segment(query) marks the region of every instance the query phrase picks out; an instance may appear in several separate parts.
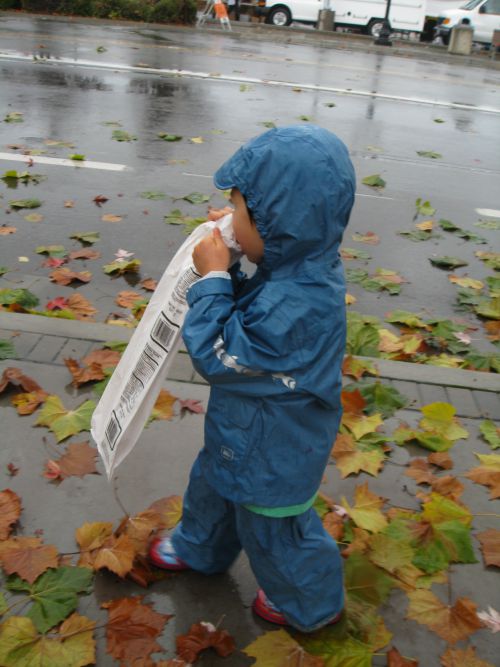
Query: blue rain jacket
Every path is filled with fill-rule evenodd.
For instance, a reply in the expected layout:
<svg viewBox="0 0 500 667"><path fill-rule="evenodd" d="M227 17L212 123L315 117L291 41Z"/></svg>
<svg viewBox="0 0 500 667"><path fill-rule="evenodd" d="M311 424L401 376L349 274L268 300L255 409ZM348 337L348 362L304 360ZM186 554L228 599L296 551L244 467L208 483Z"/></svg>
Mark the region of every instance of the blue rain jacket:
<svg viewBox="0 0 500 667"><path fill-rule="evenodd" d="M238 188L245 198L265 245L264 256L254 275L248 279L235 266L231 270L231 280L215 277L196 282L188 291L189 310L183 330L184 340L197 371L211 384L211 391L205 423L205 442L197 460L206 479L222 496L234 502L274 508L306 503L318 490L341 417L341 367L345 345L345 286L339 248L354 200L355 174L345 145L332 133L311 124L271 130L242 146L215 174L214 183L219 189Z"/></svg>

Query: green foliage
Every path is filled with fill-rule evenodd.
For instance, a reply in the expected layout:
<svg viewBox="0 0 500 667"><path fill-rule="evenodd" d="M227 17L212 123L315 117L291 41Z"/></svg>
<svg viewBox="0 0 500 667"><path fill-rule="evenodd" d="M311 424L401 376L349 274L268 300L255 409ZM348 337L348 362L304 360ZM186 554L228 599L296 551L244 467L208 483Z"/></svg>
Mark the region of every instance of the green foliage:
<svg viewBox="0 0 500 667"><path fill-rule="evenodd" d="M196 0L150 0L146 3L142 0L0 0L0 9L11 9L22 8L28 11L70 14L103 18L127 19L141 21L164 22L193 23L196 17Z"/></svg>
<svg viewBox="0 0 500 667"><path fill-rule="evenodd" d="M377 327L378 319L370 316L364 316L354 311L347 312L347 337L346 350L348 354L366 356L379 357L378 347L380 338Z"/></svg>
<svg viewBox="0 0 500 667"><path fill-rule="evenodd" d="M9 341L4 339L0 339L0 360L3 360L11 358L16 358L16 352L13 344Z"/></svg>
<svg viewBox="0 0 500 667"><path fill-rule="evenodd" d="M364 410L366 414L380 413L384 419L391 417L396 411L404 407L408 404L409 400L396 389L379 381L373 382L367 381L350 384L345 390L358 389L365 400L366 404Z"/></svg>
<svg viewBox="0 0 500 667"><path fill-rule="evenodd" d="M0 0L0 10L4 10L19 9L21 8L21 0Z"/></svg>
<svg viewBox="0 0 500 667"><path fill-rule="evenodd" d="M17 289L11 289L5 288L0 290L0 306L8 306L14 304L16 304L24 308L32 308L38 305L39 299L33 293L26 289L21 288Z"/></svg>

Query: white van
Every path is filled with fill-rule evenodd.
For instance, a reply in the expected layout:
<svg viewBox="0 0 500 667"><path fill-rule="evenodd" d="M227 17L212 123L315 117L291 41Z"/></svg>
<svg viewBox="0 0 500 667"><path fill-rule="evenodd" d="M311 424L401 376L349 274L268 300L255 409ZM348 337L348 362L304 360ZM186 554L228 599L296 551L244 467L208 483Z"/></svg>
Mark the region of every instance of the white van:
<svg viewBox="0 0 500 667"><path fill-rule="evenodd" d="M356 27L368 34L379 37L386 11L386 0L330 0L329 8L335 12L335 26ZM266 17L266 22L274 25L283 26L289 25L294 21L309 23L317 23L319 11L326 8L325 0L258 0L258 5ZM392 0L389 18L390 27L393 32L421 32L424 24L425 14L425 0Z"/></svg>
<svg viewBox="0 0 500 667"><path fill-rule="evenodd" d="M435 35L441 37L444 43L448 44L450 37L451 29L458 24L464 19L469 19L469 23L474 29L473 41L490 44L492 41L494 30L500 30L500 0L470 0L460 8L450 9L440 12L435 30Z"/></svg>

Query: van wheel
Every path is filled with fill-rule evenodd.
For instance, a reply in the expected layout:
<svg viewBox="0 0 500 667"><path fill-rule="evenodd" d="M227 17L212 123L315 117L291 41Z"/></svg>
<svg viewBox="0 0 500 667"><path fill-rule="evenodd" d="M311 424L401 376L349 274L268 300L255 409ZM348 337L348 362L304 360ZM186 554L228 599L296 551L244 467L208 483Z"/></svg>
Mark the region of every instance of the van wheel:
<svg viewBox="0 0 500 667"><path fill-rule="evenodd" d="M277 26L288 26L292 23L292 18L289 9L283 6L278 6L271 9L267 16L266 23L271 24Z"/></svg>
<svg viewBox="0 0 500 667"><path fill-rule="evenodd" d="M375 38L379 37L384 23L384 19L380 19L372 19L369 23L366 30L367 34L368 34Z"/></svg>

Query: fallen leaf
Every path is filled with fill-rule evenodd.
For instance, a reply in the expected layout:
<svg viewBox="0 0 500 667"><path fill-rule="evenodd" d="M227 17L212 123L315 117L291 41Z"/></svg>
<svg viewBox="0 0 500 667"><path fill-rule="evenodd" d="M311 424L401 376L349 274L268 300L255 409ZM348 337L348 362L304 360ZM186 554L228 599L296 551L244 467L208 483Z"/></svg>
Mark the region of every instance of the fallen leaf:
<svg viewBox="0 0 500 667"><path fill-rule="evenodd" d="M204 141L203 137L199 136L198 137L194 137L190 138L191 143L200 144L204 143Z"/></svg>
<svg viewBox="0 0 500 667"><path fill-rule="evenodd" d="M365 177L361 180L363 184L374 188L378 188L382 189L386 186L386 181L381 178L380 174L376 174Z"/></svg>
<svg viewBox="0 0 500 667"><path fill-rule="evenodd" d="M24 122L24 117L23 119L24 113L22 112L18 112L15 111L7 113L3 120L8 123L17 123Z"/></svg>
<svg viewBox="0 0 500 667"><path fill-rule="evenodd" d="M422 157L425 157L433 159L438 159L442 158L442 154L433 151L429 151L421 150L422 151L417 151L417 154Z"/></svg>
<svg viewBox="0 0 500 667"><path fill-rule="evenodd" d="M4 225L0 225L0 236L4 234L4 236L16 233L17 229L16 227Z"/></svg>
<svg viewBox="0 0 500 667"><path fill-rule="evenodd" d="M90 260L97 259L101 257L101 253L95 250L85 248L75 251L70 252L68 256L69 260L79 259L83 259Z"/></svg>
<svg viewBox="0 0 500 667"><path fill-rule="evenodd" d="M356 525L371 532L376 533L383 529L387 524L387 520L381 511L383 505L385 500L369 491L367 482L366 484L356 486L354 494L355 503L352 508L343 496L342 501L342 505L346 510Z"/></svg>
<svg viewBox="0 0 500 667"><path fill-rule="evenodd" d="M106 196L102 195L97 195L93 198L93 202L99 207L103 204L108 201L108 198Z"/></svg>
<svg viewBox="0 0 500 667"><path fill-rule="evenodd" d="M11 398L11 402L16 408L19 415L30 415L44 402L48 394L42 390L39 391L17 394Z"/></svg>
<svg viewBox="0 0 500 667"><path fill-rule="evenodd" d="M26 392L32 392L43 391L39 384L29 376L25 375L21 369L13 367L10 367L5 369L0 379L0 394L7 388L9 384L15 387L21 387Z"/></svg>
<svg viewBox="0 0 500 667"><path fill-rule="evenodd" d="M112 135L112 139L117 141L120 142L130 142L135 141L137 140L137 136L131 134L125 131L121 130L113 130Z"/></svg>
<svg viewBox="0 0 500 667"><path fill-rule="evenodd" d="M427 458L429 462L443 469L451 469L453 466L453 462L450 456L447 452L437 452L430 454Z"/></svg>
<svg viewBox="0 0 500 667"><path fill-rule="evenodd" d="M342 479L351 474L358 474L361 470L376 477L382 466L385 456L383 451L379 447L363 448L360 442L356 443L351 435L347 434L338 434L332 452L332 456L336 459L337 468L340 470Z"/></svg>
<svg viewBox="0 0 500 667"><path fill-rule="evenodd" d="M449 648L441 657L441 665L444 667L495 667L490 663L482 660L476 657L475 651L474 647L469 646L465 649L457 649Z"/></svg>
<svg viewBox="0 0 500 667"><path fill-rule="evenodd" d="M78 387L89 382L103 380L106 376L102 365L96 363L92 363L82 368L76 360L69 358L65 358L64 362L71 374L73 378L72 382L73 386Z"/></svg>
<svg viewBox="0 0 500 667"><path fill-rule="evenodd" d="M147 278L142 280L139 284L142 288L148 291L153 291L156 289L157 285L157 281L156 281L151 278Z"/></svg>
<svg viewBox="0 0 500 667"><path fill-rule="evenodd" d="M496 426L494 422L490 420L483 420L479 426L481 434L486 441L493 448L491 449L496 449L500 447L500 427Z"/></svg>
<svg viewBox="0 0 500 667"><path fill-rule="evenodd" d="M416 228L422 231L430 231L433 229L434 221L432 220L428 220L415 224Z"/></svg>
<svg viewBox="0 0 500 667"><path fill-rule="evenodd" d="M171 394L165 389L161 389L157 399L153 407L151 414L151 419L171 420L174 415L174 406L177 400L177 397Z"/></svg>
<svg viewBox="0 0 500 667"><path fill-rule="evenodd" d="M94 350L85 356L82 360L84 364L89 365L96 363L100 364L104 368L114 368L119 363L121 356L121 351L116 349L112 349L100 349Z"/></svg>
<svg viewBox="0 0 500 667"><path fill-rule="evenodd" d="M64 267L54 270L49 276L50 280L56 284L65 286L70 284L75 281L84 283L88 283L91 279L92 273L88 271L76 272L70 270L70 269Z"/></svg>
<svg viewBox="0 0 500 667"><path fill-rule="evenodd" d="M55 568L58 564L58 550L53 545L44 545L40 539L35 537L13 537L0 543L0 563L7 574L17 573L23 579L32 583L44 572L49 568Z"/></svg>
<svg viewBox="0 0 500 667"><path fill-rule="evenodd" d="M416 207L416 215L431 216L435 215L436 209L432 207L429 201L424 201L418 197L415 203Z"/></svg>
<svg viewBox="0 0 500 667"><path fill-rule="evenodd" d="M75 161L84 161L86 160L86 156L82 154L70 154L68 157L68 159Z"/></svg>
<svg viewBox="0 0 500 667"><path fill-rule="evenodd" d="M14 477L15 476L19 473L19 468L13 463L11 462L7 464L6 469L7 469L7 473L10 477ZM1 536L0 539L2 539Z"/></svg>
<svg viewBox="0 0 500 667"><path fill-rule="evenodd" d="M101 221L106 222L115 223L120 222L123 220L123 216L111 214L106 214L101 217Z"/></svg>
<svg viewBox="0 0 500 667"><path fill-rule="evenodd" d="M9 489L6 489L0 492L0 541L7 540L14 524L18 521L21 513L21 499L15 492Z"/></svg>
<svg viewBox="0 0 500 667"><path fill-rule="evenodd" d="M89 431L91 417L96 405L94 401L88 400L81 404L77 409L70 411L66 410L63 405L60 398L56 395L48 396L35 424L48 427L55 435L58 443L63 440L84 430Z"/></svg>
<svg viewBox="0 0 500 667"><path fill-rule="evenodd" d="M44 217L43 215L36 213L32 213L25 216L24 217L25 220L29 222L36 223L43 221Z"/></svg>
<svg viewBox="0 0 500 667"><path fill-rule="evenodd" d="M67 208L74 208L74 200L65 200L64 203L64 207Z"/></svg>
<svg viewBox="0 0 500 667"><path fill-rule="evenodd" d="M460 640L467 639L469 635L482 627L481 623L476 614L476 604L467 598L459 598L453 606L446 605L430 591L421 590L407 592L410 602L407 617L429 628L447 642L453 644Z"/></svg>
<svg viewBox="0 0 500 667"><path fill-rule="evenodd" d="M72 238L80 241L81 243L90 245L97 242L100 237L100 232L78 232L69 236Z"/></svg>
<svg viewBox="0 0 500 667"><path fill-rule="evenodd" d="M138 301L143 299L142 295L136 292L132 291L120 291L115 298L115 302L118 306L126 308L130 308Z"/></svg>
<svg viewBox="0 0 500 667"><path fill-rule="evenodd" d="M490 488L490 496L492 500L500 497L500 455L485 455L475 454L480 461L482 465L476 467L465 473L465 478L466 477L476 483L484 485Z"/></svg>
<svg viewBox="0 0 500 667"><path fill-rule="evenodd" d="M122 535L118 537L113 536L109 537L103 545L92 554L92 564L93 569L97 570L105 568L123 578L132 570L135 553L134 545L126 535Z"/></svg>
<svg viewBox="0 0 500 667"><path fill-rule="evenodd" d="M210 623L201 622L192 625L187 634L176 636L176 650L179 657L189 662L194 662L202 651L208 648L213 648L219 656L226 657L232 654L236 648L234 640L226 630L218 630Z"/></svg>
<svg viewBox="0 0 500 667"><path fill-rule="evenodd" d="M484 287L484 283L482 281L465 276L461 277L451 273L448 277L449 281L460 286L461 287L468 288L476 290L480 290Z"/></svg>
<svg viewBox="0 0 500 667"><path fill-rule="evenodd" d="M9 206L14 209L31 209L40 207L43 203L37 199L23 199L19 200L9 200Z"/></svg>
<svg viewBox="0 0 500 667"><path fill-rule="evenodd" d="M73 312L78 320L88 321L92 321L93 316L97 313L97 309L93 307L91 303L82 295L74 292L67 300L67 308L72 312Z"/></svg>
<svg viewBox="0 0 500 667"><path fill-rule="evenodd" d="M180 496L173 495L158 500L152 503L148 509L157 513L160 518L159 529L169 530L175 527L179 522L182 516L182 499Z"/></svg>
<svg viewBox="0 0 500 667"><path fill-rule="evenodd" d="M183 137L179 135L174 134L165 132L160 132L162 133L158 133L158 137L168 142L176 142L182 140Z"/></svg>
<svg viewBox="0 0 500 667"><path fill-rule="evenodd" d="M82 554L95 550L103 546L107 539L111 537L113 532L113 525L109 522L99 522L89 523L87 522L77 529L75 533L75 539L81 550Z"/></svg>
<svg viewBox="0 0 500 667"><path fill-rule="evenodd" d="M429 466L428 462L424 459L413 459L409 465L407 470L405 471L405 475L414 479L415 479L417 484L431 484L435 477L432 470Z"/></svg>
<svg viewBox="0 0 500 667"><path fill-rule="evenodd" d="M485 565L490 566L500 567L500 530L490 529L476 534L476 537L480 543Z"/></svg>
<svg viewBox="0 0 500 667"><path fill-rule="evenodd" d="M132 597L130 598L120 598L104 603L100 606L108 611L109 617L106 627L107 653L124 664L137 664L155 652L163 651L163 647L155 640L161 635L166 624L171 616L156 612L150 604L142 604L142 597Z"/></svg>
<svg viewBox="0 0 500 667"><path fill-rule="evenodd" d="M404 658L397 649L398 648L393 647L388 651L387 656L387 667L418 667L419 663L417 660L410 659L408 658Z"/></svg>
<svg viewBox="0 0 500 667"><path fill-rule="evenodd" d="M93 474L97 473L96 464L96 458L98 453L94 448L90 447L88 442L82 442L80 443L71 443L68 447L67 452L55 461L59 470L58 478L63 479L70 476L82 477L87 474Z"/></svg>
<svg viewBox="0 0 500 667"><path fill-rule="evenodd" d="M103 265L103 269L106 274L111 274L122 275L125 273L134 273L138 272L142 263L140 259L133 259L131 260L116 260L108 264Z"/></svg>
<svg viewBox="0 0 500 667"><path fill-rule="evenodd" d="M180 407L181 417L184 413L188 412L196 414L200 414L204 413L204 409L203 405L200 400L192 399L187 399L183 400L179 399L179 405Z"/></svg>
<svg viewBox="0 0 500 667"><path fill-rule="evenodd" d="M378 245L381 239L373 232L369 231L361 235L357 233L352 234L352 240L354 241L366 243L372 245Z"/></svg>

